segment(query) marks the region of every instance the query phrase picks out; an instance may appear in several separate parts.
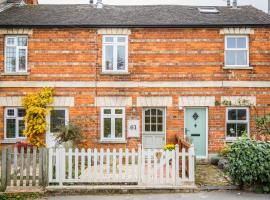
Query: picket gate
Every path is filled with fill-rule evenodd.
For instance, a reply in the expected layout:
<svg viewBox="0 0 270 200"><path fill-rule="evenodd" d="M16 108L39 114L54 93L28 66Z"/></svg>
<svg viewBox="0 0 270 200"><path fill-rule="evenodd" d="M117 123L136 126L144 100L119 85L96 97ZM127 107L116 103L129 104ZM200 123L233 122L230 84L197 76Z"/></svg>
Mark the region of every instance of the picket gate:
<svg viewBox="0 0 270 200"><path fill-rule="evenodd" d="M114 150L106 149L77 149L53 148L49 149L48 164L48 180L49 184L69 185L104 184L125 184L148 185L154 186L165 185L174 186L188 184L194 184L195 157L194 152L194 145L187 149L182 148L180 152L177 144L175 150L171 151L167 151L156 149L143 149L140 144L137 150L133 149L112 149Z"/></svg>

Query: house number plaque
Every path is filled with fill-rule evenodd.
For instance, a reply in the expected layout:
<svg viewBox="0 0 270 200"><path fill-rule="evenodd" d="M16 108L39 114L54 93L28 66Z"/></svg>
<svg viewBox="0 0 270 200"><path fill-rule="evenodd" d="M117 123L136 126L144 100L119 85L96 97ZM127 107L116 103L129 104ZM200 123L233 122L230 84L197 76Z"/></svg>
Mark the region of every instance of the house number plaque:
<svg viewBox="0 0 270 200"><path fill-rule="evenodd" d="M140 136L139 130L140 130L139 126L140 122L139 120L128 120L128 137L130 137L139 138Z"/></svg>

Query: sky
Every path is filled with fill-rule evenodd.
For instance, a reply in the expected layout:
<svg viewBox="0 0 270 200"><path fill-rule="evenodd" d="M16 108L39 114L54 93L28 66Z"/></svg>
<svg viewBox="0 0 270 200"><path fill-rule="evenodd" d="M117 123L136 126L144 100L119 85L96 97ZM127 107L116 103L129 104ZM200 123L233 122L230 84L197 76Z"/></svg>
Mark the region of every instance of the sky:
<svg viewBox="0 0 270 200"><path fill-rule="evenodd" d="M226 5L226 0L103 0L104 5L105 4L118 5L136 5L161 4L171 4L190 5L204 5L208 6L221 5ZM266 12L268 11L268 0L238 0L238 4L241 5L252 5ZM89 3L89 0L39 0L40 5L41 4L85 4Z"/></svg>

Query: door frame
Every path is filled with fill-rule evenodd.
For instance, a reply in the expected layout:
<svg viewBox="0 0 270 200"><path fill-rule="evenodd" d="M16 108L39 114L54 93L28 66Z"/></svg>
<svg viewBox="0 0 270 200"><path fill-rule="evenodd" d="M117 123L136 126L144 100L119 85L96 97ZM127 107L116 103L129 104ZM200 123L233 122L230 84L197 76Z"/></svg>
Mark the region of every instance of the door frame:
<svg viewBox="0 0 270 200"><path fill-rule="evenodd" d="M206 144L206 156L196 156L196 158L203 159L209 158L208 157L208 153L209 155L208 148L208 141L209 143L208 138L209 131L208 126L209 123L208 118L209 118L208 115L208 107L200 106L202 107L198 106L186 106L188 107L184 107L184 138L186 138L186 131L185 133L186 127L186 112L187 112L186 110L190 108L192 109L193 108L204 108L206 111L206 142L205 140Z"/></svg>
<svg viewBox="0 0 270 200"><path fill-rule="evenodd" d="M164 124L164 147L166 144L166 137L167 139L166 135L167 131L166 132L167 127L167 125L166 127L167 122L166 107L156 107L150 106L152 107L143 107L142 112L142 121L141 130L142 134L141 138L142 142L141 141L142 145L142 148L144 148L144 146L143 137L145 133L144 129L145 119L145 110L150 109L161 109L163 110Z"/></svg>

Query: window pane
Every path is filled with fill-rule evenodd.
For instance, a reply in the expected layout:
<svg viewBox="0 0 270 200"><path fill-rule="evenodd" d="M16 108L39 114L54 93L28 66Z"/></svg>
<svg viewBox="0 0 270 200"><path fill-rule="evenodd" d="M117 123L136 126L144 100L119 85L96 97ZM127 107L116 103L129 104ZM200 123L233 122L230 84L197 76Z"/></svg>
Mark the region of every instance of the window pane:
<svg viewBox="0 0 270 200"><path fill-rule="evenodd" d="M16 136L16 120L14 119L7 119L6 122L6 137L9 138L15 138Z"/></svg>
<svg viewBox="0 0 270 200"><path fill-rule="evenodd" d="M158 123L163 123L163 117L158 117Z"/></svg>
<svg viewBox="0 0 270 200"><path fill-rule="evenodd" d="M228 111L228 120L237 120L236 115L237 117L236 112L237 112L236 109L231 109L229 110Z"/></svg>
<svg viewBox="0 0 270 200"><path fill-rule="evenodd" d="M113 42L113 37L105 37L105 42Z"/></svg>
<svg viewBox="0 0 270 200"><path fill-rule="evenodd" d="M246 48L246 38L237 38L237 48Z"/></svg>
<svg viewBox="0 0 270 200"><path fill-rule="evenodd" d="M104 138L111 138L111 119L109 118L104 118Z"/></svg>
<svg viewBox="0 0 270 200"><path fill-rule="evenodd" d="M237 124L237 136L240 137L245 133L247 133L247 124Z"/></svg>
<svg viewBox="0 0 270 200"><path fill-rule="evenodd" d="M246 109L240 109L238 110L237 111L237 120L246 120L247 118L247 116Z"/></svg>
<svg viewBox="0 0 270 200"><path fill-rule="evenodd" d="M126 42L126 37L118 37L117 40L117 42Z"/></svg>
<svg viewBox="0 0 270 200"><path fill-rule="evenodd" d="M226 51L226 65L236 65L236 52L234 51L229 50L231 51Z"/></svg>
<svg viewBox="0 0 270 200"><path fill-rule="evenodd" d="M113 46L105 46L105 62L106 70L113 70Z"/></svg>
<svg viewBox="0 0 270 200"><path fill-rule="evenodd" d="M104 109L104 114L111 114L111 109Z"/></svg>
<svg viewBox="0 0 270 200"><path fill-rule="evenodd" d="M156 109L151 109L151 115L156 115Z"/></svg>
<svg viewBox="0 0 270 200"><path fill-rule="evenodd" d="M227 38L227 48L236 48L237 47L236 44L236 38Z"/></svg>
<svg viewBox="0 0 270 200"><path fill-rule="evenodd" d="M13 109L8 109L7 111L7 115L10 116L14 116L15 114L15 110Z"/></svg>
<svg viewBox="0 0 270 200"><path fill-rule="evenodd" d="M26 50L24 49L19 49L19 71L25 71L26 69Z"/></svg>
<svg viewBox="0 0 270 200"><path fill-rule="evenodd" d="M125 70L125 46L118 46L117 49L117 70Z"/></svg>
<svg viewBox="0 0 270 200"><path fill-rule="evenodd" d="M162 115L164 113L160 110L158 110L158 115Z"/></svg>
<svg viewBox="0 0 270 200"><path fill-rule="evenodd" d="M155 116L153 117L151 117L151 123L156 123L157 122L156 118L157 119Z"/></svg>
<svg viewBox="0 0 270 200"><path fill-rule="evenodd" d="M237 136L236 131L236 124L228 123L227 126L227 137L236 137Z"/></svg>
<svg viewBox="0 0 270 200"><path fill-rule="evenodd" d="M237 51L236 53L237 61L237 65L247 65L247 51Z"/></svg>
<svg viewBox="0 0 270 200"><path fill-rule="evenodd" d="M27 46L27 37L18 37L18 46Z"/></svg>
<svg viewBox="0 0 270 200"><path fill-rule="evenodd" d="M24 117L25 115L25 109L18 109L18 117Z"/></svg>
<svg viewBox="0 0 270 200"><path fill-rule="evenodd" d="M16 48L14 47L7 47L6 50L6 70L9 72L15 72L16 70Z"/></svg>
<svg viewBox="0 0 270 200"><path fill-rule="evenodd" d="M145 123L150 123L150 117L145 117Z"/></svg>
<svg viewBox="0 0 270 200"><path fill-rule="evenodd" d="M151 125L151 130L152 132L156 132L157 130L156 126L157 128L157 125Z"/></svg>
<svg viewBox="0 0 270 200"><path fill-rule="evenodd" d="M150 114L150 110L146 110L145 112L146 113L144 114L149 116Z"/></svg>
<svg viewBox="0 0 270 200"><path fill-rule="evenodd" d="M26 137L23 135L23 131L25 130L25 125L24 120L19 120L19 137Z"/></svg>
<svg viewBox="0 0 270 200"><path fill-rule="evenodd" d="M150 130L150 125L149 124L145 124L145 131L149 132Z"/></svg>
<svg viewBox="0 0 270 200"><path fill-rule="evenodd" d="M7 38L7 45L15 45L15 38Z"/></svg>
<svg viewBox="0 0 270 200"><path fill-rule="evenodd" d="M122 133L123 135L122 130L123 122L122 118L116 118L115 121L115 137L118 138L122 138Z"/></svg>
<svg viewBox="0 0 270 200"><path fill-rule="evenodd" d="M159 132L163 131L163 126L162 125L158 125L158 131L161 131Z"/></svg>
<svg viewBox="0 0 270 200"><path fill-rule="evenodd" d="M115 114L122 114L123 113L122 109L116 109L115 112Z"/></svg>
<svg viewBox="0 0 270 200"><path fill-rule="evenodd" d="M55 132L59 131L60 127L65 125L65 110L53 110L51 111L50 122L50 131L51 133L55 133Z"/></svg>

